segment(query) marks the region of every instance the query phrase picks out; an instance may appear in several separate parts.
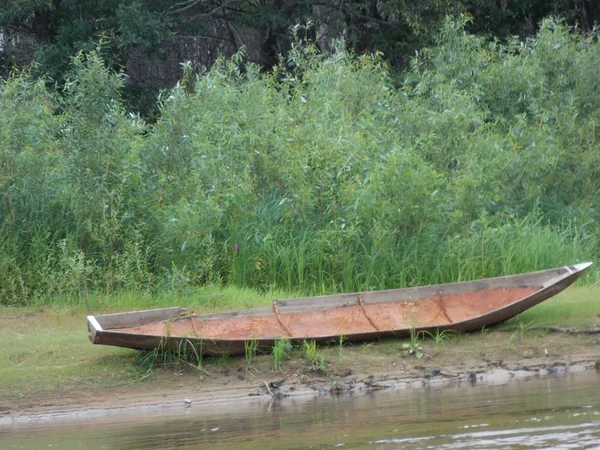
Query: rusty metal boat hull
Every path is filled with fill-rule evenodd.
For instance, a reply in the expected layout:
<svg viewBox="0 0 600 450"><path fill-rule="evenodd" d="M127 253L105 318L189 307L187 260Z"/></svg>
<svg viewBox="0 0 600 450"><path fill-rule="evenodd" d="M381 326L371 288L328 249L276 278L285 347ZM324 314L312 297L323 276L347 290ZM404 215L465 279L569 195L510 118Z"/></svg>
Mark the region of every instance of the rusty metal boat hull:
<svg viewBox="0 0 600 450"><path fill-rule="evenodd" d="M463 282L421 287L293 299L275 301L271 307L202 316L196 316L179 307L92 316L87 317L91 343L139 349L193 345L198 352L207 355L223 354L243 354L248 341L256 341L260 350L269 350L278 339L287 338L293 343L308 340L327 342L343 337L345 341L365 341L385 337L399 337L408 335L412 329L418 331L453 330L465 332L476 330L508 319L559 293L573 283L592 263L583 263L570 266L522 274Z"/></svg>

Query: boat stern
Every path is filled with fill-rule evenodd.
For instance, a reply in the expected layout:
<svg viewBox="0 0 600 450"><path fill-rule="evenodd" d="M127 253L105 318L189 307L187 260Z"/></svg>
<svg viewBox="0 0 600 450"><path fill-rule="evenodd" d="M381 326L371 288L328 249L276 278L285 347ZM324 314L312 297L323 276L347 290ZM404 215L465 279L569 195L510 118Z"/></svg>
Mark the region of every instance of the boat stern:
<svg viewBox="0 0 600 450"><path fill-rule="evenodd" d="M89 333L89 341L95 344L99 343L100 338L99 334L103 329L94 316L87 316L88 329Z"/></svg>

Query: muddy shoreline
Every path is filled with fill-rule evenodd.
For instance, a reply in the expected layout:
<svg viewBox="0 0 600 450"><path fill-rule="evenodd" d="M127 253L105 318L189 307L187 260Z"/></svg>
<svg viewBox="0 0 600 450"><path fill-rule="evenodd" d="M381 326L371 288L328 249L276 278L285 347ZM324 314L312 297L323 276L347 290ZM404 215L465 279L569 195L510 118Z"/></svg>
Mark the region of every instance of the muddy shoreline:
<svg viewBox="0 0 600 450"><path fill-rule="evenodd" d="M511 361L466 361L459 364L450 364L431 358L409 360L409 364L392 363L387 370L360 371L344 368L326 373L303 373L288 370L284 373L271 373L248 369L231 372L224 370L199 376L193 373L178 374L176 385L163 378L128 387L87 389L83 388L61 393L53 392L37 397L0 401L0 431L25 427L50 426L86 420L108 420L129 415L176 412L185 408L251 408L274 402L307 401L319 397L367 395L379 391L439 389L457 386L467 388L474 385L496 385L521 382L529 379L560 376L588 371L599 370L598 353L592 351L560 357L516 358ZM361 364L356 364L357 368L366 368Z"/></svg>

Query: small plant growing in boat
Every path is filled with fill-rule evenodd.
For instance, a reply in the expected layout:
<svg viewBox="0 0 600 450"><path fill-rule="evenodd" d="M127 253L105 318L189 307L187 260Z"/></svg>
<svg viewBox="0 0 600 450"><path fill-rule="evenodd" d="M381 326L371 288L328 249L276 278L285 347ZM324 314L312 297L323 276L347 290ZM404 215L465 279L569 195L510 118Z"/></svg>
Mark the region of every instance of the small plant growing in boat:
<svg viewBox="0 0 600 450"><path fill-rule="evenodd" d="M275 371L280 371L282 361L287 357L292 348L291 344L289 340L284 338L276 339L272 350L273 358L273 366Z"/></svg>
<svg viewBox="0 0 600 450"><path fill-rule="evenodd" d="M411 326L410 333L410 338L409 342L406 342L402 344L403 351L404 355L413 355L419 359L423 357L424 353L423 348L420 341L420 333L417 333L415 328Z"/></svg>
<svg viewBox="0 0 600 450"><path fill-rule="evenodd" d="M248 369L253 360L256 355L259 343L258 339L252 339L244 342L244 350L246 365L246 369Z"/></svg>

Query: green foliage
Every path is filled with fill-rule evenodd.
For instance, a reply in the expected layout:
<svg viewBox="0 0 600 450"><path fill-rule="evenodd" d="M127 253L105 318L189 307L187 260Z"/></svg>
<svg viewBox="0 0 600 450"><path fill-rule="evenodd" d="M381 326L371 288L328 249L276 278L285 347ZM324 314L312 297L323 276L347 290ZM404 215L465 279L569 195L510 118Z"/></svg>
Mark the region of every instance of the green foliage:
<svg viewBox="0 0 600 450"><path fill-rule="evenodd" d="M248 58L270 69L294 47L288 30L294 28L302 42L311 42L328 51L332 48L332 38L344 38L346 48L357 53L381 52L393 67L402 68L416 52L433 43L445 18L468 14L468 30L503 41L517 35L523 38L534 36L543 18L552 15L565 18L572 25L578 24L584 32L590 32L600 18L600 9L595 0L502 1L490 0L423 0L416 2L400 0L381 2L366 0L315 3L308 0L266 0L258 2L226 2L222 4L207 1L151 0L104 1L78 0L45 1L35 0L4 0L0 13L0 28L4 36L0 60L0 74L8 74L14 65L22 67L34 60L42 73L49 75L53 81L62 85L69 70L69 60L80 52L90 52L101 41L101 57L106 65L115 70L125 67L134 82L123 87L128 106L144 112L145 117L156 118L155 107L139 96L139 91L156 91L159 87L172 86L177 70L171 66L158 76L138 76L141 68L149 69L159 61L187 58L194 54L198 64L202 58L196 55L223 51L229 54L245 46L248 50ZM182 43L188 50L185 55L180 54ZM218 47L206 42L219 41Z"/></svg>
<svg viewBox="0 0 600 450"><path fill-rule="evenodd" d="M505 46L487 45L481 40L463 33L459 25L449 22L441 35L439 46L416 60L409 77L410 84L434 105L442 102L434 114L446 117L449 111L457 111L453 120L460 135L451 133L445 144L437 148L443 152L452 154L453 167L466 169L456 174L453 191L462 204L462 209L473 218L483 212L508 215L529 214L539 207L554 224L567 216L589 220L589 209L579 207L584 196L588 205L598 201L594 194L598 178L595 147L597 143L595 132L598 110L586 109L599 101L597 91L586 90L598 82L597 77L589 77L590 64L596 59L597 50L592 37L585 39L553 21L545 21L536 39L513 42ZM468 99L470 106L465 108L455 104L462 99ZM428 157L440 160L435 153ZM461 128L467 118L467 127Z"/></svg>
<svg viewBox="0 0 600 450"><path fill-rule="evenodd" d="M103 50L104 62L115 68L124 62L127 55L126 50L137 45L157 48L168 41L172 20L165 12L168 6L159 2L141 0L124 2L115 0L99 2L86 0L80 1L67 0L50 2L34 0L6 0L0 13L0 27L19 33L27 32L37 44L35 60L42 65L42 70L56 80L62 80L68 71L69 59L79 52L93 50L93 42L103 38L107 44Z"/></svg>
<svg viewBox="0 0 600 450"><path fill-rule="evenodd" d="M283 338L279 338L281 339L276 339L272 350L273 360L273 367L275 371L279 371L281 367L281 363L288 357L291 350L292 350L292 346L289 339Z"/></svg>
<svg viewBox="0 0 600 450"><path fill-rule="evenodd" d="M325 371L325 359L323 354L318 351L317 345L315 341L308 341L304 340L302 346L302 350L303 348L305 358L308 360L309 366L309 370L315 372L321 372Z"/></svg>
<svg viewBox="0 0 600 450"><path fill-rule="evenodd" d="M600 16L600 9L594 0L585 0L574 2L567 0L547 0L543 1L527 0L519 2L488 0L478 0L472 7L472 22L468 28L472 32L490 34L499 37L507 37L517 35L533 35L538 29L538 25L543 18L551 15L565 18L571 24L577 24L584 30L589 31L597 23Z"/></svg>
<svg viewBox="0 0 600 450"><path fill-rule="evenodd" d="M108 70L98 50L74 57L61 97L24 71L0 81L0 108L11 113L0 115L0 302L4 304L42 302L54 295L66 302L81 302L94 292L169 290L183 296L204 284L222 284L266 290L277 288L310 294L421 285L530 271L599 257L598 195L600 80L595 69L600 55L594 36L583 37L555 21L544 22L537 37L525 41L490 44L465 32L463 23L448 21L434 46L418 55L404 74L405 82L397 89L380 55L352 55L340 47L330 56L320 54L312 47L297 43L274 71L264 72L252 64L241 64L242 53L195 76L188 70L180 85L161 94L159 119L152 126L124 110L120 94L125 78Z"/></svg>
<svg viewBox="0 0 600 450"><path fill-rule="evenodd" d="M203 360L202 347L203 343L194 343L187 339L181 339L175 347L168 345L166 340L161 342L159 346L153 349L139 352L136 357L136 363L146 370L147 375L150 375L152 369L159 367L165 367L170 366L174 367L177 371L181 370L182 365L194 367L198 369L202 369Z"/></svg>
<svg viewBox="0 0 600 450"><path fill-rule="evenodd" d="M440 346L444 345L450 338L457 333L453 330L444 330L440 331L438 327L434 333L428 332L427 331L423 332L423 336L428 336L433 342L435 352L439 351ZM483 328L482 331L483 334Z"/></svg>
<svg viewBox="0 0 600 450"><path fill-rule="evenodd" d="M423 349L421 342L422 338L422 334L415 331L415 327L411 327L410 332L410 338L409 342L402 343L403 354L415 356L417 359L421 359L425 355Z"/></svg>
<svg viewBox="0 0 600 450"><path fill-rule="evenodd" d="M256 355L258 348L259 340L255 339L244 341L244 350L246 365L246 369L248 370L253 360Z"/></svg>

